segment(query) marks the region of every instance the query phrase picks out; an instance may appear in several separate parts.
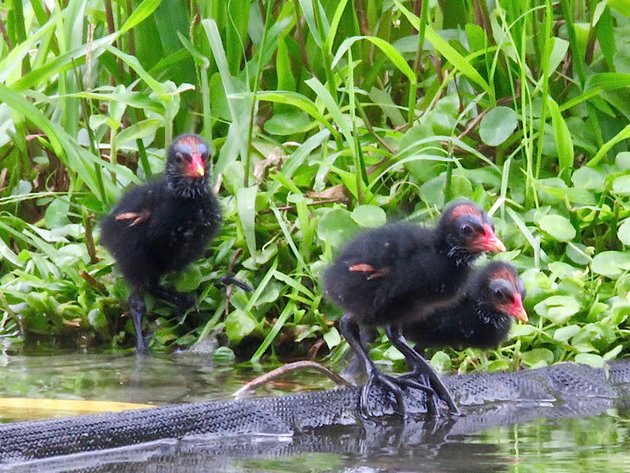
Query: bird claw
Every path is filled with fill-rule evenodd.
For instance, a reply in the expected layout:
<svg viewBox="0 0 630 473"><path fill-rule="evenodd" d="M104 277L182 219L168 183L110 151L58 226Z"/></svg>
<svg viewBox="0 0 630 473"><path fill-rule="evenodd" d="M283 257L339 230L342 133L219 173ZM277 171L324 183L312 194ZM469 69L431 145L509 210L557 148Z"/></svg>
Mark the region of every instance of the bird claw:
<svg viewBox="0 0 630 473"><path fill-rule="evenodd" d="M450 393L445 386L439 380L435 384L431 377L418 368L409 373L400 377L398 381L409 383L409 387L413 387L412 384L418 383L432 392L426 391L430 396L427 397L427 407L432 406L430 410L434 411L434 415L447 408L450 415L459 416L463 415L453 400ZM429 403L428 397L433 401ZM418 380L422 380L420 384Z"/></svg>
<svg viewBox="0 0 630 473"><path fill-rule="evenodd" d="M407 412L401 388L395 384L396 379L379 372L373 372L369 374L367 382L363 387L361 393L359 409L361 413L365 418L377 417L382 413L375 413L370 405L369 398L370 392L376 385L380 385L382 390L385 394L391 391L396 401L396 406L398 410L394 409L394 413L405 419L407 418Z"/></svg>

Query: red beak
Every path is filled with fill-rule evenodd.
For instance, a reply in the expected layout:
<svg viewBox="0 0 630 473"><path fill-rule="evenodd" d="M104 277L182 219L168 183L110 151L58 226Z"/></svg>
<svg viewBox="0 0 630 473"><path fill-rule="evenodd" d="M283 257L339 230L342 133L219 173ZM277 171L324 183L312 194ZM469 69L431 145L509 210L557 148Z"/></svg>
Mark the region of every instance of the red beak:
<svg viewBox="0 0 630 473"><path fill-rule="evenodd" d="M519 293L514 294L514 299L512 304L508 310L509 315L522 322L528 322L528 317L526 312L522 304L522 299Z"/></svg>
<svg viewBox="0 0 630 473"><path fill-rule="evenodd" d="M203 177L205 174L205 165L202 157L200 153L192 153L192 160L189 166L188 171L188 175L191 177Z"/></svg>
<svg viewBox="0 0 630 473"><path fill-rule="evenodd" d="M483 251L498 252L502 252L506 251L506 247L496 235L490 226L486 224L483 227L484 231L484 235L480 243L480 249Z"/></svg>

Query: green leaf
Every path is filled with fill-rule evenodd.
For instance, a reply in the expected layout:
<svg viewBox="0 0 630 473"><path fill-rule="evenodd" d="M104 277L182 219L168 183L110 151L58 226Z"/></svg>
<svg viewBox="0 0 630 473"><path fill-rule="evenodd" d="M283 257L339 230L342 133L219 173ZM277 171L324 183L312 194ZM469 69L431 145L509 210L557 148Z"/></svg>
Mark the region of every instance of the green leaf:
<svg viewBox="0 0 630 473"><path fill-rule="evenodd" d="M175 277L174 283L176 291L185 293L192 292L196 290L201 282L202 276L200 269L197 265L192 265L184 270L179 272Z"/></svg>
<svg viewBox="0 0 630 473"><path fill-rule="evenodd" d="M335 327L332 327L331 329L323 334L323 338L326 343L328 348L331 349L337 346L341 343L341 338L339 333Z"/></svg>
<svg viewBox="0 0 630 473"><path fill-rule="evenodd" d="M332 209L325 213L319 222L318 227L318 237L335 249L339 248L357 232L359 228L349 212L343 209Z"/></svg>
<svg viewBox="0 0 630 473"><path fill-rule="evenodd" d="M442 351L437 351L433 356L430 361L431 365L440 372L444 373L448 373L451 371L452 363L450 356L446 353Z"/></svg>
<svg viewBox="0 0 630 473"><path fill-rule="evenodd" d="M354 221L362 227L378 227L384 225L386 222L386 213L379 207L371 205L360 205L353 210L351 216Z"/></svg>
<svg viewBox="0 0 630 473"><path fill-rule="evenodd" d="M556 144L560 170L568 169L573 166L574 160L574 150L573 143L569 129L560 111L557 103L549 96L547 102L548 107L551 115L553 132Z"/></svg>
<svg viewBox="0 0 630 473"><path fill-rule="evenodd" d="M553 335L553 339L557 341L564 342L566 343L571 338L575 335L580 332L581 329L580 326L573 324L575 325L571 325L564 327L562 327L556 330Z"/></svg>
<svg viewBox="0 0 630 473"><path fill-rule="evenodd" d="M225 320L225 330L230 342L237 344L246 336L252 333L256 327L257 323L256 319L249 313L237 309L230 313Z"/></svg>
<svg viewBox="0 0 630 473"><path fill-rule="evenodd" d="M591 268L594 273L602 275L612 279L615 279L621 275L625 269L627 269L630 264L630 256L627 252L615 251L606 251L597 254L593 259L591 266Z"/></svg>
<svg viewBox="0 0 630 473"><path fill-rule="evenodd" d="M123 25L119 28L118 33L120 35L125 33L133 28L150 16L160 4L162 0L145 0L134 8L132 13L127 19Z"/></svg>
<svg viewBox="0 0 630 473"><path fill-rule="evenodd" d="M608 4L613 8L617 10L622 14L625 16L630 18L630 1L628 0L608 0Z"/></svg>
<svg viewBox="0 0 630 473"><path fill-rule="evenodd" d="M494 91L485 80L473 66L471 61L462 55L444 39L430 26L426 24L425 37L428 42L457 69L469 79L480 86L490 97L494 102ZM419 30L421 19L408 10L400 1L396 0L394 2L416 30Z"/></svg>
<svg viewBox="0 0 630 473"><path fill-rule="evenodd" d="M623 171L630 170L630 152L626 151L622 152L619 152L616 157L615 162L618 169Z"/></svg>
<svg viewBox="0 0 630 473"><path fill-rule="evenodd" d="M285 136L304 132L309 130L315 126L306 113L295 110L293 111L283 112L274 114L270 119L265 122L264 129L268 133L280 136Z"/></svg>
<svg viewBox="0 0 630 473"><path fill-rule="evenodd" d="M521 358L523 363L532 368L537 367L542 367L547 366L552 364L554 360L554 356L552 352L548 349L544 348L536 348L529 351L521 353Z"/></svg>
<svg viewBox="0 0 630 473"><path fill-rule="evenodd" d="M617 235L620 241L626 246L630 246L630 218L626 218L622 223L618 229Z"/></svg>
<svg viewBox="0 0 630 473"><path fill-rule="evenodd" d="M255 206L257 191L256 185L251 187L238 189L236 195L239 218L243 231L250 255L254 256L256 252L255 223Z"/></svg>
<svg viewBox="0 0 630 473"><path fill-rule="evenodd" d="M604 366L605 362L604 358L599 355L591 353L580 353L575 356L575 362L589 365L596 368L600 368Z"/></svg>
<svg viewBox="0 0 630 473"><path fill-rule="evenodd" d="M538 222L539 227L557 241L564 242L571 241L576 235L576 231L567 218L560 215L545 215Z"/></svg>
<svg viewBox="0 0 630 473"><path fill-rule="evenodd" d="M69 201L63 198L55 198L48 206L45 213L44 220L47 228L53 229L62 227L70 223L68 216L70 205Z"/></svg>
<svg viewBox="0 0 630 473"><path fill-rule="evenodd" d="M630 195L630 175L624 175L616 178L613 182L612 188L613 192L622 195Z"/></svg>
<svg viewBox="0 0 630 473"><path fill-rule="evenodd" d="M503 106L498 106L491 110L482 118L479 130L480 137L483 142L490 146L498 146L506 141L512 135L518 124L518 115L513 109Z"/></svg>
<svg viewBox="0 0 630 473"><path fill-rule="evenodd" d="M534 306L535 312L540 316L559 324L563 324L572 316L576 314L580 311L580 305L574 297L568 296L557 295L546 298Z"/></svg>
<svg viewBox="0 0 630 473"><path fill-rule="evenodd" d="M581 167L574 171L571 177L571 181L575 187L590 190L601 191L604 187L605 177L601 172L595 169L586 167Z"/></svg>
<svg viewBox="0 0 630 473"><path fill-rule="evenodd" d="M213 362L222 363L226 363L231 364L237 359L233 351L229 347L225 346L219 346L212 354L212 358Z"/></svg>

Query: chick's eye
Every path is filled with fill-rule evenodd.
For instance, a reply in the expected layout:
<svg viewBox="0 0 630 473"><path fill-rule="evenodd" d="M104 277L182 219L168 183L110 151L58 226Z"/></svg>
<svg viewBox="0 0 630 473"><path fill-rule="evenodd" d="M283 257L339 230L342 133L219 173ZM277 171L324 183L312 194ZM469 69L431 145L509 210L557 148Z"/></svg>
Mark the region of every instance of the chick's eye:
<svg viewBox="0 0 630 473"><path fill-rule="evenodd" d="M468 236L472 235L473 231L473 229L470 225L466 224L465 224L460 227L460 231L464 236Z"/></svg>
<svg viewBox="0 0 630 473"><path fill-rule="evenodd" d="M191 157L187 154L181 152L177 152L175 156L178 163L185 162L183 161L190 163L191 161Z"/></svg>

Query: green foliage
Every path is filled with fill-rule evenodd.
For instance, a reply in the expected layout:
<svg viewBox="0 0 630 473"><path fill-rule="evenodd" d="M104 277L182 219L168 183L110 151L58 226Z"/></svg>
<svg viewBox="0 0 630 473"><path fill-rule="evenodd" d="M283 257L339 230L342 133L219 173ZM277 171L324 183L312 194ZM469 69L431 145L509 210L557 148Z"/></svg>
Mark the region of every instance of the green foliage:
<svg viewBox="0 0 630 473"><path fill-rule="evenodd" d="M444 369L503 368L573 359L593 364L627 354L630 226L630 122L627 107L630 91L630 13L625 2L494 2L489 10L485 2L336 0L263 1L193 2L184 6L152 0L125 2L71 0L46 11L40 2L10 2L0 9L3 35L0 39L0 302L3 309L0 334L15 344L36 334L53 335L79 343L131 345L131 322L122 317L128 290L98 242L98 221L124 189L162 170L165 145L178 133L197 130L214 148L214 173L226 224L205 258L168 282L198 293L199 313L176 314L161 302L150 300L154 349L186 346L217 332L235 353L257 360L268 353L308 356L327 346L337 360L345 348L332 324L340 313L321 297L320 274L346 240L360 230L391 219L433 222L445 202L459 195L472 198L491 210L500 236L510 251L501 257L516 263L526 281L531 324L516 326L509 342L497 352L436 352L433 361ZM228 269L257 288L253 294L225 290L217 281ZM398 353L380 340L373 347L373 356L400 363Z"/></svg>

